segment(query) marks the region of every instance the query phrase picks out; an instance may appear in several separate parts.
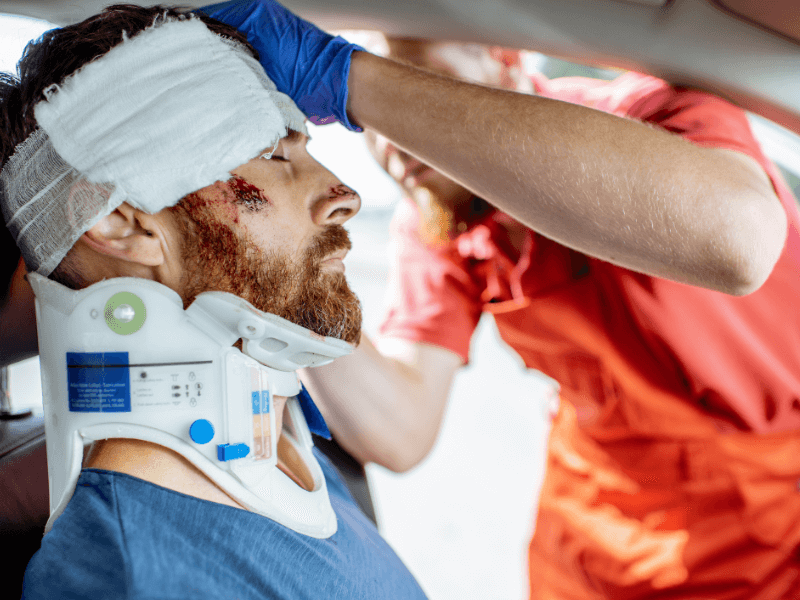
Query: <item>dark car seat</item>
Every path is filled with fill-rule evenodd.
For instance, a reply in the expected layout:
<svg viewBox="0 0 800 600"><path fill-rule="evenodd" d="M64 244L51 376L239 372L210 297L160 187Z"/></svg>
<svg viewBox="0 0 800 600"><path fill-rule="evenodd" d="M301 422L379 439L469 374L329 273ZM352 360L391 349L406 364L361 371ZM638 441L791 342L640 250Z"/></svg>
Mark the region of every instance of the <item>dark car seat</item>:
<svg viewBox="0 0 800 600"><path fill-rule="evenodd" d="M0 410L0 547L4 549L0 570L4 576L0 585L0 599L20 597L24 570L31 556L38 550L49 513L48 483L43 418L41 414L31 413L19 415ZM0 368L5 368L13 363L38 354L32 291L23 278L24 270L15 247L9 247L7 240L1 240L0 251L4 257L13 257L9 266L6 258L0 261L0 289L6 292L0 299ZM359 506L372 521L376 521L368 483L364 468L335 441L329 441L315 436L314 442L336 467ZM8 389L0 389L0 393L7 394ZM8 379L1 378L0 385Z"/></svg>

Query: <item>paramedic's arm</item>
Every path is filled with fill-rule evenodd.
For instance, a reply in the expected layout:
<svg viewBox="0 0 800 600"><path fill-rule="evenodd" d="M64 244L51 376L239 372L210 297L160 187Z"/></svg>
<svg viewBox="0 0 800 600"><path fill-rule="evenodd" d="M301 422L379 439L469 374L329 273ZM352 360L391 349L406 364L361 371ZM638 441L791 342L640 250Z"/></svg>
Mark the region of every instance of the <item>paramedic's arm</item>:
<svg viewBox="0 0 800 600"><path fill-rule="evenodd" d="M349 80L348 113L354 121L381 134L536 231L567 246L633 270L738 295L754 291L765 281L781 252L786 236L786 216L767 176L755 160L735 151L697 147L677 136L639 123L569 103L468 84L445 78L363 52L353 52Z"/></svg>
<svg viewBox="0 0 800 600"><path fill-rule="evenodd" d="M329 425L339 443L362 463L374 462L396 472L408 470L422 460L433 447L440 427L453 378L463 361L456 353L436 346L397 339L380 339L380 352L366 336L362 335L361 343L354 353L326 366L303 370L302 377L304 383L320 406Z"/></svg>

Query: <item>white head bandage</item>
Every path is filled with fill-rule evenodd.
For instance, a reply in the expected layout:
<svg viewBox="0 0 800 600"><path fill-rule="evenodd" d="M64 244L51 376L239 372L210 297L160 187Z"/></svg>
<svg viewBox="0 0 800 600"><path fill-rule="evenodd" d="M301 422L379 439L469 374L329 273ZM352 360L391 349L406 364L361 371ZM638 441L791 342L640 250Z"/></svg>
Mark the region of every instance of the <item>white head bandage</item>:
<svg viewBox="0 0 800 600"><path fill-rule="evenodd" d="M198 19L160 21L81 68L62 83L45 91L45 99L34 107L39 129L18 147L0 175L0 196L5 221L31 270L49 276L83 233L124 202L151 214L174 205L187 194L231 176L229 172L275 145L291 129L305 133L304 116L290 98L277 91L259 63L239 44L215 35Z"/></svg>

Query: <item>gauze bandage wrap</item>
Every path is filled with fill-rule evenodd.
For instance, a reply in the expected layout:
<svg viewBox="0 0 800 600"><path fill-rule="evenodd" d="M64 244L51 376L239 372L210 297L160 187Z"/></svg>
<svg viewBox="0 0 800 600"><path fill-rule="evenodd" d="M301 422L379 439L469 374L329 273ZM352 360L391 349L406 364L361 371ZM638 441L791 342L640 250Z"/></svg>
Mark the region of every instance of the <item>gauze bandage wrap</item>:
<svg viewBox="0 0 800 600"><path fill-rule="evenodd" d="M265 152L292 129L305 133L304 116L290 98L277 91L259 63L239 44L215 35L198 19L161 21L130 39L126 39L102 57L85 65L61 84L45 90L45 99L34 107L39 129L19 146L0 175L3 215L30 269L46 276L51 273L83 233L124 202L151 214L173 205L188 194L230 176L230 171Z"/></svg>
<svg viewBox="0 0 800 600"><path fill-rule="evenodd" d="M205 7L199 10L216 19L233 26L247 35L249 42L258 50L265 70L281 91L288 94L315 125L339 122L351 131L363 131L350 121L347 114L348 82L352 53L364 49L338 36L335 37L293 14L279 3L272 0L252 0L245 2L233 0Z"/></svg>

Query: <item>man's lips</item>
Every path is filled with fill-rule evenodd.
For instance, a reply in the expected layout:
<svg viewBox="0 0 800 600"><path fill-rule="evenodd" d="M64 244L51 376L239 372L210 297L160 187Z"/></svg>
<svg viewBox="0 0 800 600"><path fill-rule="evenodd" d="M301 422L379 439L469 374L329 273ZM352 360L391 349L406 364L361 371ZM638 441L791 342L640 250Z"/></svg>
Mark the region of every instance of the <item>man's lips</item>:
<svg viewBox="0 0 800 600"><path fill-rule="evenodd" d="M321 265L326 266L344 269L343 261L348 253L348 249L344 249L333 253L329 255L321 261Z"/></svg>
<svg viewBox="0 0 800 600"><path fill-rule="evenodd" d="M349 251L348 249L341 249L328 255L324 260L342 260L345 258Z"/></svg>

